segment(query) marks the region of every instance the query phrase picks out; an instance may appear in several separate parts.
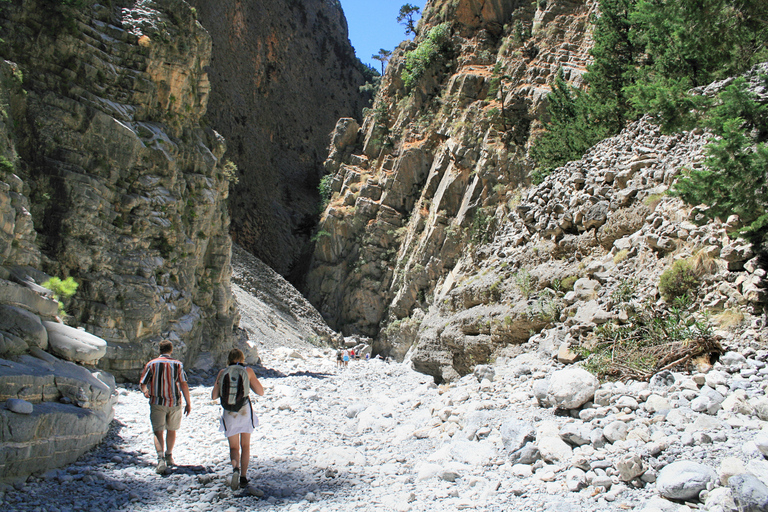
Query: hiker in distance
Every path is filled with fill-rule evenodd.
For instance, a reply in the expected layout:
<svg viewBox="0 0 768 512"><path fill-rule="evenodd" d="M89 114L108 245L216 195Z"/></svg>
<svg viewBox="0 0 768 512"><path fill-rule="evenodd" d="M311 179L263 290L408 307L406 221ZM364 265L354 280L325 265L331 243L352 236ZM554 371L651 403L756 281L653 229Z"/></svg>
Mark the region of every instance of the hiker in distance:
<svg viewBox="0 0 768 512"><path fill-rule="evenodd" d="M156 470L157 474L165 474L167 467L175 466L172 455L172 451L176 440L176 432L180 426L182 413L181 406L181 397L183 393L186 404L183 412L188 416L192 409L189 389L182 362L172 358L173 346L169 340L162 340L159 345L160 356L146 363L140 379L140 388L145 397L149 398L150 408L150 418L158 460Z"/></svg>
<svg viewBox="0 0 768 512"><path fill-rule="evenodd" d="M250 435L258 424L258 419L254 414L249 395L250 389L260 396L264 396L264 389L252 369L244 365L244 355L242 351L235 348L230 351L228 358L228 366L219 372L211 395L212 399L220 398L222 413L219 430L225 432L228 441L233 472L231 479L231 486L232 490L247 486L247 469L250 457Z"/></svg>

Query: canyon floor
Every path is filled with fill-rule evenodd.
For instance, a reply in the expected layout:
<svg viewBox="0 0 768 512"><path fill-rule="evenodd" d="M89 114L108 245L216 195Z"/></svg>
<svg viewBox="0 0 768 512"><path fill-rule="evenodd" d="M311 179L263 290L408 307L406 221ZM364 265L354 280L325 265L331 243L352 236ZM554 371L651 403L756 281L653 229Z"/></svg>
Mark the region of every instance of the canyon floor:
<svg viewBox="0 0 768 512"><path fill-rule="evenodd" d="M747 415L711 415L692 412L684 396L692 398L690 385L670 389L667 397L678 413L656 418L626 396L649 397L647 383L608 386L614 398L613 406L593 407L587 420L538 405L533 384L563 366L532 353L494 362L492 379L480 381L472 374L450 385L436 386L430 377L413 371L408 364L372 360L351 362L348 367L337 368L333 351L292 339L290 348L273 341L259 345L263 365L255 369L267 392L253 401L260 423L253 435L249 488L231 491L228 478L231 474L226 439L218 430L220 405L209 398L215 372L189 372L194 411L183 420L174 454L177 465L164 476L157 475L146 401L135 385L120 385L112 429L103 443L74 464L0 488L0 503L8 510L47 512L81 510L88 512L178 510L206 511L269 510L318 512L344 510L390 510L406 512L436 510L558 510L562 512L593 510L689 511L696 507L661 499L651 476L671 461L686 459L722 471L722 460L735 457L754 472L768 465L751 440L762 432L763 422ZM515 441L504 425L521 421L543 431L577 425L615 424L617 417L637 432L623 440L569 446L561 461L536 459L523 464L510 458L510 443ZM758 352L730 377L749 395L761 395L767 369ZM655 442L664 452L644 456L647 481L621 482L616 462L630 452L643 453ZM242 314L247 317L250 307L247 293L238 293ZM540 450L545 453L545 437L537 440ZM574 471L574 461L590 471Z"/></svg>

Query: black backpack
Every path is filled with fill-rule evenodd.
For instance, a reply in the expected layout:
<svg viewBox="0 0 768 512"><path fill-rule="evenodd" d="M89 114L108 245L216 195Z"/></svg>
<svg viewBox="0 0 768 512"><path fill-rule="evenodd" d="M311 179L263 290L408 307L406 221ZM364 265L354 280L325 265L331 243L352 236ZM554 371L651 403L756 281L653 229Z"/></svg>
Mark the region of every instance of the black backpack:
<svg viewBox="0 0 768 512"><path fill-rule="evenodd" d="M249 399L249 391L250 387L249 378L246 367L241 365L236 364L227 367L221 377L220 390L220 401L221 405L226 411L233 412L239 411Z"/></svg>

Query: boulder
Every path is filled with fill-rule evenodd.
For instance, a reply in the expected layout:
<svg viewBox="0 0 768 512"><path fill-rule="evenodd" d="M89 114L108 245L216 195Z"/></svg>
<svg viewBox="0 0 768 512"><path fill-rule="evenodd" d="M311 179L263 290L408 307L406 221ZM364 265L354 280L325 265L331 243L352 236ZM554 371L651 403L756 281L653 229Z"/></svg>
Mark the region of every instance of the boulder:
<svg viewBox="0 0 768 512"><path fill-rule="evenodd" d="M700 492L706 489L712 483L717 482L717 475L714 470L707 466L693 461L682 460L670 464L666 466L659 472L656 483L656 487L662 496L669 499L692 500L697 500Z"/></svg>
<svg viewBox="0 0 768 512"><path fill-rule="evenodd" d="M599 385L597 378L589 372L581 368L566 368L552 373L547 392L547 399L555 408L564 409L576 409L592 399Z"/></svg>
<svg viewBox="0 0 768 512"><path fill-rule="evenodd" d="M106 354L107 344L105 340L83 330L78 329L56 322L46 321L42 323L47 331L48 340L52 352L66 360L85 364L94 365Z"/></svg>
<svg viewBox="0 0 768 512"><path fill-rule="evenodd" d="M536 439L536 431L532 424L525 421L513 418L509 418L503 422L500 428L500 432L503 445L508 454L514 454L524 447L527 443Z"/></svg>
<svg viewBox="0 0 768 512"><path fill-rule="evenodd" d="M750 474L739 474L731 477L728 481L728 485L731 489L733 498L740 512L765 512L768 508L768 487L756 477Z"/></svg>
<svg viewBox="0 0 768 512"><path fill-rule="evenodd" d="M619 472L619 476L622 481L628 482L642 475L648 468L641 456L635 453L628 453L621 457L616 464L616 467Z"/></svg>
<svg viewBox="0 0 768 512"><path fill-rule="evenodd" d="M709 414L716 414L725 398L718 392L710 387L705 385L700 391L700 395L691 402L691 408L697 412L703 412Z"/></svg>

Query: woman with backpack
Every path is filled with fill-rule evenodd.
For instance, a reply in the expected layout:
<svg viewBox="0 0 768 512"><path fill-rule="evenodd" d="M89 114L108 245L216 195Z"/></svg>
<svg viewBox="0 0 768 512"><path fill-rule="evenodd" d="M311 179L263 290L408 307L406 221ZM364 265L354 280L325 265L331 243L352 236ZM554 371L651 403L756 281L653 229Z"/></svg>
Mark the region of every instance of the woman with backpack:
<svg viewBox="0 0 768 512"><path fill-rule="evenodd" d="M250 456L250 435L258 424L258 418L254 415L249 395L251 388L257 395L264 396L264 389L252 369L244 365L244 355L242 351L236 348L231 350L228 356L228 366L219 372L211 395L212 399L220 398L222 413L219 430L225 432L229 444L231 461L233 468L233 473L231 479L231 488L235 490L247 486L248 482L246 474Z"/></svg>

